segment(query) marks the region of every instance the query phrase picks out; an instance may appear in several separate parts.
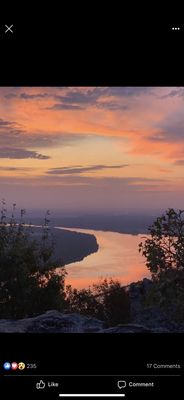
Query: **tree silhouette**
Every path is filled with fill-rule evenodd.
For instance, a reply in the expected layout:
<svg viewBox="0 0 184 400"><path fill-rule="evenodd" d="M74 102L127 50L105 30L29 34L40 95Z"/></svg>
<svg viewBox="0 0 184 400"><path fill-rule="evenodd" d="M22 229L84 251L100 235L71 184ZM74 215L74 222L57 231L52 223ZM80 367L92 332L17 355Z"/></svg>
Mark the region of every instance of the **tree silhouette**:
<svg viewBox="0 0 184 400"><path fill-rule="evenodd" d="M169 208L161 217L158 217L149 229L150 237L144 237L146 241L139 243L139 250L146 259L146 264L151 273L153 281L153 285L147 297L148 303L152 304L157 304L164 308L169 318L180 322L184 322L184 210L175 211L173 208Z"/></svg>
<svg viewBox="0 0 184 400"><path fill-rule="evenodd" d="M170 208L160 217L158 217L151 227L148 229L151 237L146 239L144 243L142 241L139 245L139 250L146 258L146 264L149 269L154 277L158 276L163 271L171 270L172 269L176 269L180 271L184 271L184 211L180 209L177 213L174 209Z"/></svg>
<svg viewBox="0 0 184 400"><path fill-rule="evenodd" d="M47 210L42 230L41 238L36 240L31 224L27 225L24 219L26 211L21 208L19 222L15 219L16 205L14 202L12 210L11 216L8 220L5 199L2 200L0 231L0 318L19 318L38 314L53 308L62 310L64 299L64 280L66 272L63 266L53 261L53 243L51 235L49 234L48 217L48 212ZM56 274L54 269L59 266L62 266L60 275Z"/></svg>

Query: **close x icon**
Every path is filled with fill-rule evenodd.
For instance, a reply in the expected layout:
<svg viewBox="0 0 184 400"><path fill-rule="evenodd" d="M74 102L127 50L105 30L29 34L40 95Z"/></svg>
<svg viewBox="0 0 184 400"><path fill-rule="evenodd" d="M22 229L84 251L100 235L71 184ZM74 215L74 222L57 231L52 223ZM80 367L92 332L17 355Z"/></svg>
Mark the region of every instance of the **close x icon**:
<svg viewBox="0 0 184 400"><path fill-rule="evenodd" d="M12 35L14 32L14 24L5 24L1 26L1 32L2 32L8 36L8 35Z"/></svg>

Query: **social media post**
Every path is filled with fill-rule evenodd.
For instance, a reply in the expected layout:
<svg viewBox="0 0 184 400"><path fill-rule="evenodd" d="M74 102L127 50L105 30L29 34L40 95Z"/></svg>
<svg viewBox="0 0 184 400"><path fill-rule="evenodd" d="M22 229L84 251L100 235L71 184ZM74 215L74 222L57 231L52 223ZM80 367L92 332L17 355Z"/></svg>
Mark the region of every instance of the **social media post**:
<svg viewBox="0 0 184 400"><path fill-rule="evenodd" d="M137 86L0 86L1 117L0 122L0 169L1 191L0 254L0 331L3 343L9 343L3 347L0 367L3 386L7 392L30 393L36 397L98 397L153 398L169 389L169 395L174 396L183 379L183 366L182 339L184 331L184 317L183 300L184 278L183 256L184 251L183 170L183 87Z"/></svg>
<svg viewBox="0 0 184 400"><path fill-rule="evenodd" d="M99 9L91 24L92 7L85 17L79 18L72 5L69 14L64 12L64 8L53 16L50 7L48 20L45 9L40 18L37 9L31 19L31 7L26 15L21 11L21 22L13 16L1 14L0 29L1 60L0 69L0 337L1 341L0 362L0 396L42 399L77 398L171 399L183 399L184 270L183 141L183 101L184 91L182 54L184 26L181 18L159 20L158 16L152 23L149 16L135 21L128 14L111 10L109 16L100 18Z"/></svg>

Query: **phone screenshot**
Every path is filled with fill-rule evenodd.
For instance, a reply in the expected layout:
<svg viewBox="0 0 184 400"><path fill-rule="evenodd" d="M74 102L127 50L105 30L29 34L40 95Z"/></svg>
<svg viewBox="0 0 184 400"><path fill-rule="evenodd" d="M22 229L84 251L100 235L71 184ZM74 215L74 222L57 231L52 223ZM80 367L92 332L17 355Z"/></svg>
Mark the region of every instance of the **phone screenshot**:
<svg viewBox="0 0 184 400"><path fill-rule="evenodd" d="M21 24L6 19L1 25L1 41L3 52L0 86L0 338L0 396L45 399L76 398L183 399L184 280L184 80L180 80L181 64L178 60L176 75L170 64L166 65L155 51L157 41L152 42L153 58L148 58L145 42L140 40L138 49L140 61L137 52L130 59L127 52L128 34L124 38L125 52L109 41L99 39L98 55L94 52L93 35L85 44L73 36L67 53L66 41L61 47L61 22L52 28L44 24ZM170 44L169 61L174 55L175 44L183 39L184 24L174 22L163 27L160 38L165 52L166 43ZM135 29L133 43L137 34Z"/></svg>

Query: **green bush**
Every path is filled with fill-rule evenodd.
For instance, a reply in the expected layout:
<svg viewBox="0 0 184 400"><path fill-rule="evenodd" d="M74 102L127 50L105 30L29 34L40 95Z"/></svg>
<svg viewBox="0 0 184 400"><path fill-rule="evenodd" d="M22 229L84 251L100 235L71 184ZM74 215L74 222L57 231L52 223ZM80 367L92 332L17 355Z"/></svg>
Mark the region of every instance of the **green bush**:
<svg viewBox="0 0 184 400"><path fill-rule="evenodd" d="M118 324L125 323L129 322L130 318L130 302L129 297L125 290L118 281L110 280L105 279L105 280L87 289L78 290L74 289L70 286L67 287L66 296L67 306L69 312L79 312L85 315L95 317L105 321L108 326L113 326Z"/></svg>
<svg viewBox="0 0 184 400"><path fill-rule="evenodd" d="M35 240L31 225L27 226L24 221L25 210L21 210L20 219L18 223L15 218L15 209L16 205L14 203L11 217L8 220L5 202L3 200L2 204L0 230L0 318L20 318L35 315L51 309L62 309L64 302L64 279L66 272L62 266L61 274L57 275L53 270L59 264L52 261L53 249L53 242L49 233L48 220L49 211L47 212L43 223L41 240Z"/></svg>
<svg viewBox="0 0 184 400"><path fill-rule="evenodd" d="M146 264L151 273L154 278L159 278L159 274L164 272L173 268L184 271L184 220L183 215L184 211L180 210L177 212L173 209L168 209L166 213L156 219L156 220L148 230L151 238L146 238L145 242L139 244L139 250L146 258Z"/></svg>
<svg viewBox="0 0 184 400"><path fill-rule="evenodd" d="M146 264L152 275L153 285L148 294L146 300L146 304L153 305L157 305L166 312L169 319L178 322L184 322L184 219L183 215L184 211L180 210L178 212L173 209L168 209L160 218L159 216L149 229L150 236L144 242L139 243L139 250L146 259Z"/></svg>

